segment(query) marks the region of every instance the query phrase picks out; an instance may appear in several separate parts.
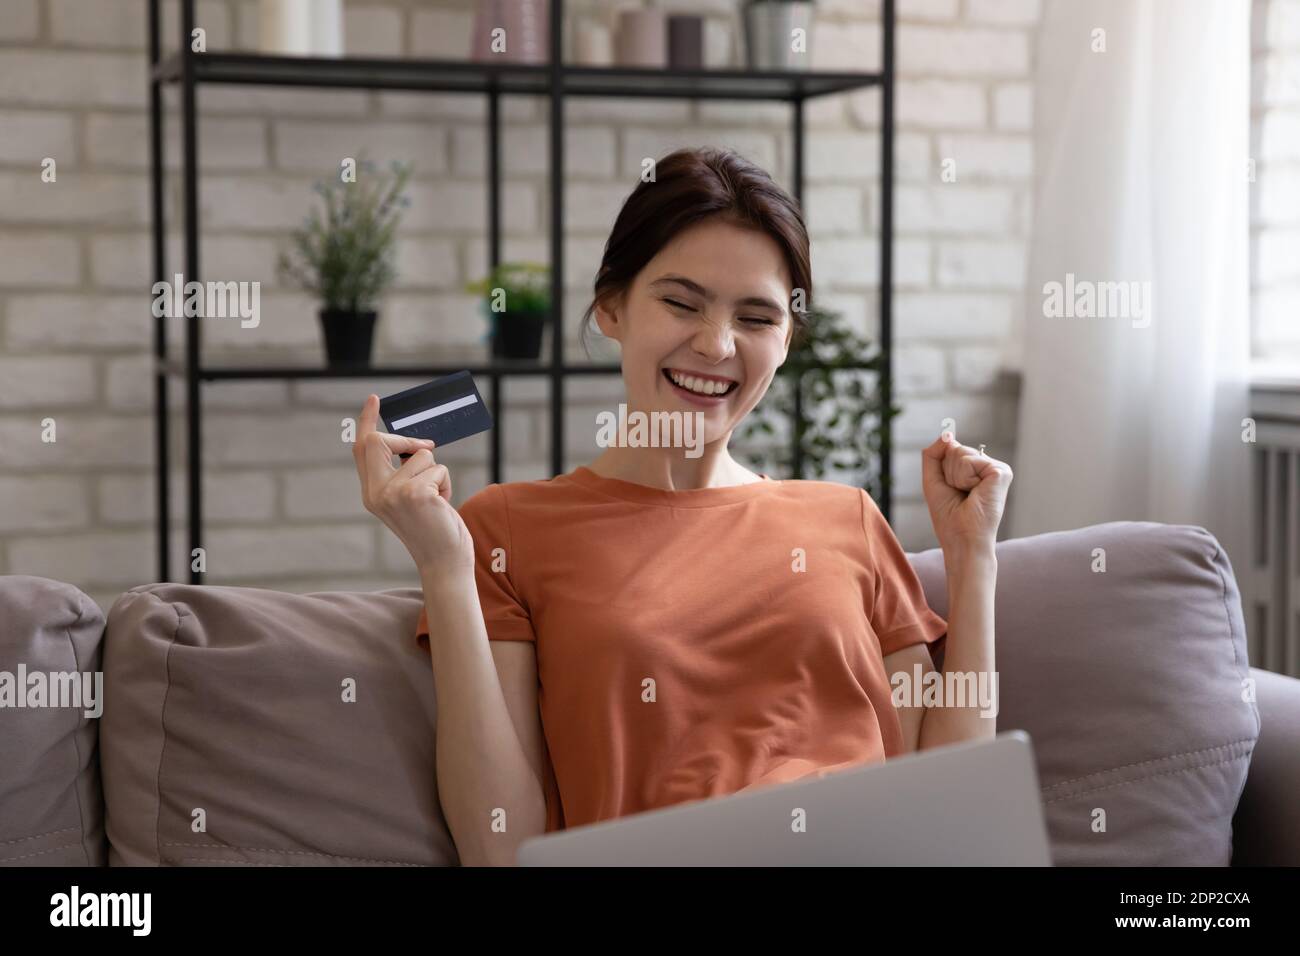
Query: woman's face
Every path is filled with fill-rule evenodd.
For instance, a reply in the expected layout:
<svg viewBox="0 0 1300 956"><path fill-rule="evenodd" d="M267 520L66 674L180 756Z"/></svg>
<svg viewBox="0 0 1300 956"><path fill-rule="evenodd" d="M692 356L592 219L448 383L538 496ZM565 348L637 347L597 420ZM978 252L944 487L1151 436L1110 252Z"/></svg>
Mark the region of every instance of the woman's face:
<svg viewBox="0 0 1300 956"><path fill-rule="evenodd" d="M703 412L705 444L726 438L761 399L788 352L792 330L790 274L779 244L766 233L711 219L682 232L643 267L621 301L594 311L601 333L620 342L623 377L631 410Z"/></svg>

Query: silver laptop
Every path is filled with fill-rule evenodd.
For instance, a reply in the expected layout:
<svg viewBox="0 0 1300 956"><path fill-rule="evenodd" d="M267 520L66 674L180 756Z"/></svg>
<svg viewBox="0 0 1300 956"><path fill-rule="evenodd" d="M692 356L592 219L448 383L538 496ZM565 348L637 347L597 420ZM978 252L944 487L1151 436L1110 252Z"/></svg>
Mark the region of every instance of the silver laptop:
<svg viewBox="0 0 1300 956"><path fill-rule="evenodd" d="M707 798L530 838L520 845L517 862L522 866L1052 866L1030 737L1024 731L1007 731L990 740L963 743L914 753L885 762L727 796Z"/></svg>

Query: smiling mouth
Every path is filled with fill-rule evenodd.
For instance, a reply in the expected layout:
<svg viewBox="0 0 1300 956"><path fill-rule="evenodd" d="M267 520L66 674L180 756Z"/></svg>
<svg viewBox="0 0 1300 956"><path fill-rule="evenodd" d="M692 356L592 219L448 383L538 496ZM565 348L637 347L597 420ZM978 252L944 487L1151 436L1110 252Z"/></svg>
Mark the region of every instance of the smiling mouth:
<svg viewBox="0 0 1300 956"><path fill-rule="evenodd" d="M738 388L738 383L730 380L724 383L717 380L688 375L665 368L662 372L663 377L671 384L694 395L704 398L719 398L730 394ZM715 389L711 391L705 390L710 388Z"/></svg>

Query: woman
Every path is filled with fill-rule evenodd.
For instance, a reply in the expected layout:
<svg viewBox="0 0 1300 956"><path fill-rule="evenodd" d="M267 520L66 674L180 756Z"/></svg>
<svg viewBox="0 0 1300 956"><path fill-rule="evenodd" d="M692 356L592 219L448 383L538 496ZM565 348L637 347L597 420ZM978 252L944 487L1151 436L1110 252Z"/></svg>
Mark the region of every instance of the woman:
<svg viewBox="0 0 1300 956"><path fill-rule="evenodd" d="M796 304L813 301L808 239L798 207L764 172L732 152L702 149L673 152L627 198L607 243L586 317L619 344L629 410L702 413L704 453L664 447L609 447L591 463L552 479L491 485L453 509L449 469L435 461L431 444L376 432L378 398L368 396L354 449L366 506L404 542L419 569L426 603L417 638L429 649L438 692L437 765L441 803L463 864L514 864L517 844L538 833L817 774L995 732L975 707L893 705L889 674L920 675L933 670L928 645L948 633L944 665L967 674L993 670L994 541L1011 477L1011 469L944 435L923 451L923 490L945 558L951 621L931 612L903 550L873 501L860 489L832 482L770 479L733 461L727 446L734 429L763 396L806 319ZM413 455L394 469L393 454Z"/></svg>

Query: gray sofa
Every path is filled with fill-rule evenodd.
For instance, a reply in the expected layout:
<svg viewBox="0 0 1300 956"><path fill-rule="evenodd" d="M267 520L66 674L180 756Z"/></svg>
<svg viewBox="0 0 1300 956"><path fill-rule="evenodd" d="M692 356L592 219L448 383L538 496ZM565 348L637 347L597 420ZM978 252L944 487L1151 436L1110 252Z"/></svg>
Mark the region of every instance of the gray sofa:
<svg viewBox="0 0 1300 956"><path fill-rule="evenodd" d="M246 588L151 583L122 594L105 618L78 589L46 578L0 576L0 674L103 672L103 713L96 719L73 707L0 707L0 865L449 865L458 862L438 801L434 748L436 708L428 657L410 638L422 603L418 589L300 595ZM1300 681L1248 667L1239 594L1229 562L1213 537L1201 528L1122 522L1000 543L996 604L1001 707L998 729L1026 729L1034 744L1054 861L1061 865L1296 865L1300 858ZM930 551L910 556L934 609L946 616L942 554Z"/></svg>

